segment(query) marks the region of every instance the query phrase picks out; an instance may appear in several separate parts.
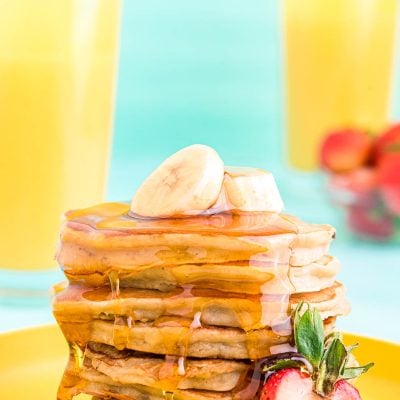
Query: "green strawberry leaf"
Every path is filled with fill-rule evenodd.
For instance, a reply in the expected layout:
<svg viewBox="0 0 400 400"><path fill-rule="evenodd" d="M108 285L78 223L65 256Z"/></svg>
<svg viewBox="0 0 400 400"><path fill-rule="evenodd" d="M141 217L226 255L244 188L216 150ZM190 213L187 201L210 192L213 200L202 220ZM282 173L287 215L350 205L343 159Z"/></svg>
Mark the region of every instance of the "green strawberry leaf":
<svg viewBox="0 0 400 400"><path fill-rule="evenodd" d="M345 369L350 361L351 357L351 352L359 346L359 344L357 343L346 347L347 354L345 362L342 367L342 371L341 369L340 374L342 377L342 373L343 375Z"/></svg>
<svg viewBox="0 0 400 400"><path fill-rule="evenodd" d="M344 380L353 379L358 377L362 374L366 372L373 366L374 366L374 363L370 363L364 366L344 368L344 369L340 377L340 379L346 379Z"/></svg>
<svg viewBox="0 0 400 400"><path fill-rule="evenodd" d="M322 319L319 313L316 309L311 309L309 304L301 302L295 309L293 315L294 339L298 352L310 362L314 370L312 376L315 383L315 391L323 397L329 395L332 391L335 383L341 379L353 379L368 371L375 364L371 363L364 366L356 367L347 367L352 351L358 347L358 343L346 347L343 343L341 334L337 332L333 332L324 339L324 328ZM285 368L292 367L301 368L305 366L301 361L283 358L272 366L265 367L264 371L274 371Z"/></svg>
<svg viewBox="0 0 400 400"><path fill-rule="evenodd" d="M339 338L334 338L329 344L324 353L319 368L319 372L316 383L316 392L322 396L330 394L333 389L333 387L343 370L348 355L346 348Z"/></svg>
<svg viewBox="0 0 400 400"><path fill-rule="evenodd" d="M302 300L296 307L296 308L293 313L293 326L295 330L298 326L300 319L300 312L303 307L305 303Z"/></svg>
<svg viewBox="0 0 400 400"><path fill-rule="evenodd" d="M301 314L304 303L300 303L297 307L294 313L294 337L296 346L299 352L304 355L315 369L317 369L321 361L324 349L324 329L323 322L319 313L316 309L311 310L308 304L304 313Z"/></svg>
<svg viewBox="0 0 400 400"><path fill-rule="evenodd" d="M287 359L281 359L283 360L278 360L275 364L268 366L264 366L261 372L265 372L278 371L282 369L289 368L298 368L302 369L305 366L303 362L297 360Z"/></svg>

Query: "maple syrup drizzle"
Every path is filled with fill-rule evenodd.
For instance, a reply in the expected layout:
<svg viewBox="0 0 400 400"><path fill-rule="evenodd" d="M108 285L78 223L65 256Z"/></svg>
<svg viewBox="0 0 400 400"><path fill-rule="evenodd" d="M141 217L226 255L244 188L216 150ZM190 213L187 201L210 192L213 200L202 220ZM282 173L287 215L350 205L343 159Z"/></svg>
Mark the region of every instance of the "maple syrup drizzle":
<svg viewBox="0 0 400 400"><path fill-rule="evenodd" d="M177 364L177 356L166 355L164 359L164 362L158 373L158 376L160 380L164 380L169 379L175 375L176 374Z"/></svg>
<svg viewBox="0 0 400 400"><path fill-rule="evenodd" d="M165 391L167 392L163 392L164 398L166 400L174 400L174 392L169 392Z"/></svg>
<svg viewBox="0 0 400 400"><path fill-rule="evenodd" d="M118 299L120 296L120 282L119 275L117 271L111 271L108 276L109 277L110 287L111 287L112 299Z"/></svg>
<svg viewBox="0 0 400 400"><path fill-rule="evenodd" d="M186 374L186 368L185 364L186 360L184 356L183 358L182 356L178 358L178 375L183 376L187 375Z"/></svg>
<svg viewBox="0 0 400 400"><path fill-rule="evenodd" d="M283 233L297 233L298 228L295 222L285 216L271 212L252 212L230 211L220 213L215 209L212 215L202 214L193 216L162 218L145 218L129 215L129 203L103 203L90 208L69 211L64 215L69 223L76 223L75 228L84 230L85 226L79 227L79 223L99 230L105 230L109 229L118 232L135 231L139 233L192 232L203 233L219 232L229 235L247 236L252 235L267 235Z"/></svg>
<svg viewBox="0 0 400 400"><path fill-rule="evenodd" d="M69 343L70 348L70 352L74 359L74 366L76 373L79 373L83 366L85 355L85 351L81 351L83 350L75 343L71 343L70 345Z"/></svg>
<svg viewBox="0 0 400 400"><path fill-rule="evenodd" d="M113 344L116 349L121 350L125 349L127 347L130 330L129 326L128 326L126 317L119 316L115 316L114 322L113 325Z"/></svg>

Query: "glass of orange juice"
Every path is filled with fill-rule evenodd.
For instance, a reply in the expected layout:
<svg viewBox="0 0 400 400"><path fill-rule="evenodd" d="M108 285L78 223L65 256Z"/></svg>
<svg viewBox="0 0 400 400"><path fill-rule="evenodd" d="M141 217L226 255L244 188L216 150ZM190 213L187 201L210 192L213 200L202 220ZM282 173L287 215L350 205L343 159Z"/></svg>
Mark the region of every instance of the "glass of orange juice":
<svg viewBox="0 0 400 400"><path fill-rule="evenodd" d="M323 136L331 129L353 126L373 131L381 128L387 124L392 77L394 44L398 6L398 0L284 0L283 8L284 35L286 58L287 117L289 160L293 166L303 169L314 169L317 165L318 147Z"/></svg>
<svg viewBox="0 0 400 400"><path fill-rule="evenodd" d="M7 294L14 287L38 287L47 285L44 273L28 274L28 271L48 270L55 266L54 256L61 214L67 209L88 205L103 200L112 128L121 0L0 0L0 222L0 290Z"/></svg>

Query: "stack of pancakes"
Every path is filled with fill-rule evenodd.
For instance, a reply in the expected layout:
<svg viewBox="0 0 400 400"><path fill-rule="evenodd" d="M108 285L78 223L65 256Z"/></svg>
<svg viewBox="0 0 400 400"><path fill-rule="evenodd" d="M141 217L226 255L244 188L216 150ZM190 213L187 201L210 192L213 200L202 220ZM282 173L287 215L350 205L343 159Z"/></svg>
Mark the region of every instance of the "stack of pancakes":
<svg viewBox="0 0 400 400"><path fill-rule="evenodd" d="M87 209L69 212L62 227L57 259L69 281L69 286L56 288L54 314L70 346L71 354L58 394L58 400L68 400L80 393L90 394L96 399L141 400L172 399L176 400L231 399L254 400L260 385L258 363L265 357L292 349L291 311L303 300L320 311L327 333L332 329L337 316L348 313L349 307L343 286L334 280L339 268L339 262L327 253L335 232L330 225L307 224L289 215L264 212L240 212L167 219L144 219L128 216L129 204L107 203Z"/></svg>

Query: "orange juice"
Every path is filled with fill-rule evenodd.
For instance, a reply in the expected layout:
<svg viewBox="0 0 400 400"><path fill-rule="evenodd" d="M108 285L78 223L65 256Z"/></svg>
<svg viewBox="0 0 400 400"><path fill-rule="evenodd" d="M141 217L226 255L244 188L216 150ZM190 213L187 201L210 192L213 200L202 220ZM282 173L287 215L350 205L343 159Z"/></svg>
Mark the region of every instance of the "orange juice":
<svg viewBox="0 0 400 400"><path fill-rule="evenodd" d="M109 157L113 110L120 6L119 0L14 0L0 2L0 225L0 267L10 269L44 269L55 265L53 257L60 217L66 209L85 206L102 200L104 195L107 163Z"/></svg>
<svg viewBox="0 0 400 400"><path fill-rule="evenodd" d="M381 128L387 123L391 84L397 6L397 0L285 0L283 10L285 30L288 139L290 163L296 167L304 169L311 169L317 167L318 148L322 137L331 129L347 126L358 126L373 131Z"/></svg>

